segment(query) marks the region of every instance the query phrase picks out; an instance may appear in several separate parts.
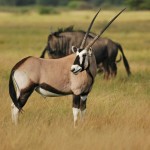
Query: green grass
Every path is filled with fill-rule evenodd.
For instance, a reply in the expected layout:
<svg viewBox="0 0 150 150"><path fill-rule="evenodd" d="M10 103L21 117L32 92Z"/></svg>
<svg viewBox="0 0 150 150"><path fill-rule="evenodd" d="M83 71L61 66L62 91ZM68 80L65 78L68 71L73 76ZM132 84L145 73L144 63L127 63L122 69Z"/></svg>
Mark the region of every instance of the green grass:
<svg viewBox="0 0 150 150"><path fill-rule="evenodd" d="M91 11L70 11L52 15L40 15L34 12L27 14L1 12L0 15L0 83L0 117L0 146L2 150L21 150L44 149L65 150L84 149L89 150L93 149L112 150L128 149L137 150L149 150L150 146L150 92L150 45L150 20L148 11L128 12L123 13L111 26L104 34L103 37L107 37L122 44L126 56L131 67L132 77L128 78L122 62L118 63L118 74L116 79L108 81L103 80L103 75L97 75L93 89L88 98L87 107L87 112L85 122L79 122L79 126L75 129L73 128L72 107L71 109L72 103L71 96L43 99L39 94L35 93L30 97L24 109L25 112L20 116L20 124L16 127L11 123L10 106L11 100L8 93L8 82L11 68L21 59L27 56L31 55L39 57L46 44L47 37L50 32L51 26L54 30L60 27L64 27L74 24L76 29L86 29L95 12ZM94 25L92 31L96 33L118 12L116 11L102 11Z"/></svg>

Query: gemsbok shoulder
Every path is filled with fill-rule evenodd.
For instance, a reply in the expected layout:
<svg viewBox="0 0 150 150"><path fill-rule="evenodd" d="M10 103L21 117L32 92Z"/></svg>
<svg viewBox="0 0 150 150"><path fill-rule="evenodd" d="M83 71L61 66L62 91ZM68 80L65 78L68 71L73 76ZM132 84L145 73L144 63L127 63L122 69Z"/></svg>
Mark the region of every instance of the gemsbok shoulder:
<svg viewBox="0 0 150 150"><path fill-rule="evenodd" d="M124 9L118 13L100 32L86 47L85 44L87 37L93 24L95 19L100 11L98 11L92 20L85 35L81 44L80 49L72 45L72 51L75 53L59 59L46 59L38 58L30 56L25 58L20 61L13 67L10 75L9 86L9 93L12 100L11 110L12 112L12 120L16 125L18 122L19 114L23 107L34 90L40 94L46 97L59 96L63 96L73 94L73 106L74 127L77 123L78 114L81 110L81 116L83 117L85 113L87 97L92 88L96 74L97 68L95 57L93 53L91 47L95 42L111 24L125 9Z"/></svg>

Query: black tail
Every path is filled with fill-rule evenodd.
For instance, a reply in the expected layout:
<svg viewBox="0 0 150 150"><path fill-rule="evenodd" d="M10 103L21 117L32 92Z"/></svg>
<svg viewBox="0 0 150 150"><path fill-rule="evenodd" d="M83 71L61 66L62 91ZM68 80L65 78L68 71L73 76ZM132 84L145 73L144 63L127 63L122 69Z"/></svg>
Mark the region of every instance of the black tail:
<svg viewBox="0 0 150 150"><path fill-rule="evenodd" d="M9 93L12 100L15 106L20 110L22 109L22 108L18 100L17 99L16 93L13 81L12 77L13 77L14 72L13 69L10 75L9 84Z"/></svg>
<svg viewBox="0 0 150 150"><path fill-rule="evenodd" d="M122 54L123 58L124 65L126 69L128 76L131 75L130 67L128 62L124 54L122 47L118 42L117 44L118 48Z"/></svg>
<svg viewBox="0 0 150 150"><path fill-rule="evenodd" d="M46 46L41 55L40 58L44 58L45 56L46 51L47 53L48 47L48 46Z"/></svg>

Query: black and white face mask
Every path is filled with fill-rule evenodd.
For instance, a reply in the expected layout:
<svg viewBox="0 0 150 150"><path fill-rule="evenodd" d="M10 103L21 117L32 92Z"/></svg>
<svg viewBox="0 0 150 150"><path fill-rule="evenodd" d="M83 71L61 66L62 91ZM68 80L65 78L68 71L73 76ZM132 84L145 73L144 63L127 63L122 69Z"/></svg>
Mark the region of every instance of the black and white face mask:
<svg viewBox="0 0 150 150"><path fill-rule="evenodd" d="M88 60L90 55L91 57L92 51L91 47L89 50L85 49L80 49L74 46L72 46L72 50L75 54L76 52L76 57L74 62L72 66L71 65L71 70L74 74L78 74L78 73L83 71L86 70L89 65L89 61Z"/></svg>

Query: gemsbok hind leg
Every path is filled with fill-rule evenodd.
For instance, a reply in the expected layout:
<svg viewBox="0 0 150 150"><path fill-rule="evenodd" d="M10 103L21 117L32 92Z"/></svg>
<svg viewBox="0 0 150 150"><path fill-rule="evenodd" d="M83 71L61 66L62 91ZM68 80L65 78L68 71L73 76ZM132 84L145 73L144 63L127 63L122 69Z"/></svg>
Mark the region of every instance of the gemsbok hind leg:
<svg viewBox="0 0 150 150"><path fill-rule="evenodd" d="M21 111L23 107L26 103L29 97L32 93L34 89L32 86L32 88L24 90L21 91L19 96L18 99L20 105L20 109L17 108L14 104L13 102L12 107L12 116L13 124L14 122L16 126L18 124L19 114Z"/></svg>
<svg viewBox="0 0 150 150"><path fill-rule="evenodd" d="M19 110L14 104L13 102L11 105L11 113L12 117L12 121L16 126L18 124Z"/></svg>
<svg viewBox="0 0 150 150"><path fill-rule="evenodd" d="M12 119L13 123L18 124L19 114L23 107L27 101L29 97L32 93L35 87L36 86L32 83L30 81L28 77L24 72L16 71L14 74L13 78L16 89L16 99L15 97L11 106ZM17 106L19 107L16 107Z"/></svg>
<svg viewBox="0 0 150 150"><path fill-rule="evenodd" d="M18 123L19 113L19 109L15 106L13 102L12 101L11 107L11 111L12 121L16 126ZM14 80L14 83L16 87L16 91L17 101L19 99L20 95L20 91L18 87L18 86Z"/></svg>

